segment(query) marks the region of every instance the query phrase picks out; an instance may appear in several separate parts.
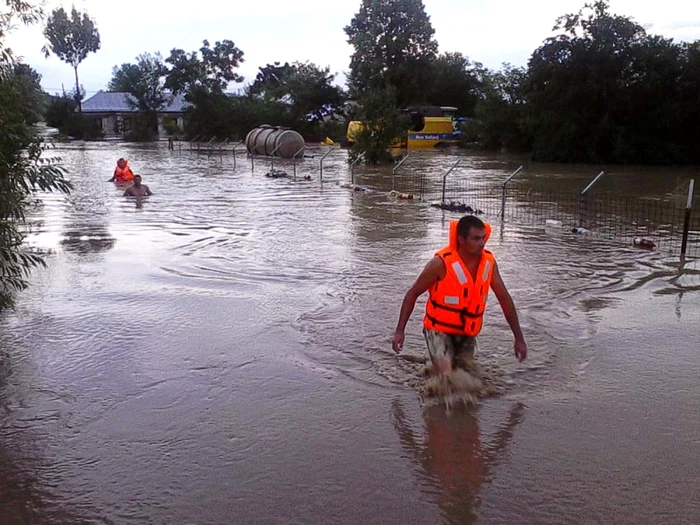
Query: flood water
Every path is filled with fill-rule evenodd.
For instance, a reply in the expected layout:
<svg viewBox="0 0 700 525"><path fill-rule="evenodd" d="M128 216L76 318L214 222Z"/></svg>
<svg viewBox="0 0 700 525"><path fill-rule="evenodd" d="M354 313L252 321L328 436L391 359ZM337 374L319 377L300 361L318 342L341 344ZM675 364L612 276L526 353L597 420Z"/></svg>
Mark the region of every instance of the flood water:
<svg viewBox="0 0 700 525"><path fill-rule="evenodd" d="M520 365L512 355L512 334L492 296L480 342L478 361L505 386L505 394L483 400L476 409L437 406L422 399L420 367L393 354L390 342L404 292L433 253L446 243L449 219L460 217L415 202L390 200L384 192L353 192L338 186L349 178L344 152L337 151L324 162L323 182L318 181L320 152L298 164L298 176L311 175L312 181L265 178L269 164L223 157L151 145L72 143L51 152L62 157L76 190L69 196L49 195L30 214L28 245L48 251L48 269L33 272L30 289L18 296L16 310L0 314L0 524L91 524L526 523L696 524L700 516L700 264L663 253L640 251L628 245L567 235L485 217L496 226L489 244L517 306L531 355ZM137 203L107 181L122 155L156 194ZM505 158L468 154L463 171L499 181L519 164ZM421 301L408 325L405 354L422 357ZM449 153L424 153L414 167L439 174L452 160ZM591 168L557 167L558 179L586 180ZM386 188L376 169L359 168L358 182ZM650 186L660 177L685 178L685 172L646 170ZM529 174L542 178L551 168L530 166ZM291 164L275 165L291 173Z"/></svg>

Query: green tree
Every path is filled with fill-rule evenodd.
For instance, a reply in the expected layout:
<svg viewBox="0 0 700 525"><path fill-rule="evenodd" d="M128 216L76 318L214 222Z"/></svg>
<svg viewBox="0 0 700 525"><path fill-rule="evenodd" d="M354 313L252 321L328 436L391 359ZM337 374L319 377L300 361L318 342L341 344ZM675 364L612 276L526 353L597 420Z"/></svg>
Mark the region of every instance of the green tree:
<svg viewBox="0 0 700 525"><path fill-rule="evenodd" d="M683 147L685 138L681 132L684 116L681 107L682 48L671 41L655 35L647 35L631 49L631 71L623 73L616 99L612 101L609 111L610 135L614 143L608 147L597 146L607 160L622 163L648 163L655 164L684 163L689 161Z"/></svg>
<svg viewBox="0 0 700 525"><path fill-rule="evenodd" d="M646 33L642 27L627 18L611 15L605 2L599 1L592 5L587 5L576 14L568 14L557 19L554 30L561 33L546 40L544 44L534 52L529 62L528 111L527 124L533 135L533 157L539 160L556 161L604 162L606 154L596 146L611 147L614 140L611 134L615 125L610 118L610 110L619 98L618 88L624 71L633 69L629 51L632 45L640 41Z"/></svg>
<svg viewBox="0 0 700 525"><path fill-rule="evenodd" d="M199 52L195 51L188 53L181 49L172 49L169 57L165 60L171 67L164 86L175 94L191 92L195 88L203 88L212 92L223 92L230 82L242 82L244 78L234 71L244 61L243 57L244 53L230 40L217 41L212 49L208 41L204 40Z"/></svg>
<svg viewBox="0 0 700 525"><path fill-rule="evenodd" d="M5 3L9 9L0 13L0 309L11 306L13 293L27 287L26 277L33 268L46 264L39 254L28 251L22 247L23 237L20 228L25 218L25 211L33 195L40 191L54 191L69 192L71 185L63 177L63 170L52 161L42 157L42 144L32 124L35 116L29 108L35 99L36 93L28 93L28 87L33 83L27 81L28 68L14 63L12 51L6 47L4 39L15 16L25 23L36 22L42 14L40 9L23 1L10 0Z"/></svg>
<svg viewBox="0 0 700 525"><path fill-rule="evenodd" d="M282 65L278 62L257 68L259 70L253 83L245 89L250 96L263 96L267 93L273 93L285 84L288 77L292 75L294 71L294 67L287 62Z"/></svg>
<svg viewBox="0 0 700 525"><path fill-rule="evenodd" d="M188 137L215 137L221 139L227 138L241 140L245 137L250 130L262 124L273 124L292 128L296 128L296 122L289 112L289 107L281 102L261 97L240 96L230 95L219 92L211 92L202 86L189 91L188 99L191 105L185 110L185 130Z"/></svg>
<svg viewBox="0 0 700 525"><path fill-rule="evenodd" d="M561 33L550 38L534 52L530 60L526 94L528 104L524 121L533 138L533 158L546 161L665 163L684 160L678 131L682 118L678 110L678 90L682 69L680 48L669 40L647 34L642 26L627 17L610 14L607 1L597 1L575 13L558 18L555 29Z"/></svg>
<svg viewBox="0 0 700 525"><path fill-rule="evenodd" d="M75 114L77 107L76 103L73 97L71 97L64 93L62 96L51 96L46 113L45 118L47 126L59 129L59 131L65 128L66 124Z"/></svg>
<svg viewBox="0 0 700 525"><path fill-rule="evenodd" d="M129 93L132 97L127 99L127 103L139 111L136 117L134 128L128 138L132 140L145 141L150 140L157 134L158 124L158 112L164 108L172 98L165 90L164 84L168 71L160 54L145 53L138 56L136 64L125 63L118 67L113 67L113 76L107 88L112 91Z"/></svg>
<svg viewBox="0 0 700 525"><path fill-rule="evenodd" d="M134 98L135 108L144 111L157 112L167 105L171 97L165 90L165 79L169 71L164 63L160 53L145 53L137 56L137 64L125 63L118 67L113 67L113 75L108 85L110 91L130 93Z"/></svg>
<svg viewBox="0 0 700 525"><path fill-rule="evenodd" d="M394 160L389 148L397 142L397 138L404 137L409 126L409 117L396 108L396 92L394 88L390 87L386 89L373 89L364 93L357 117L364 124L357 134L350 153L351 159L356 159L360 154L364 154L364 161L369 164L386 163Z"/></svg>
<svg viewBox="0 0 700 525"><path fill-rule="evenodd" d="M330 68L321 68L310 62L302 63L296 62L291 65L286 63L281 67L278 62L260 69L255 81L247 91L253 96L260 96L287 104L295 118L315 123L340 112L345 101L345 95L340 87L333 85L334 75L330 74Z"/></svg>
<svg viewBox="0 0 700 525"><path fill-rule="evenodd" d="M486 72L481 63L471 61L461 53L443 53L431 64L430 81L426 87L426 102L431 105L440 106L450 106L457 107L461 116L473 117L476 105L481 96L483 90L484 76Z"/></svg>
<svg viewBox="0 0 700 525"><path fill-rule="evenodd" d="M36 72L31 66L23 63L15 63L12 71L17 89L21 90L21 95L24 100L29 101L27 105L20 109L24 112L27 123L32 124L39 122L43 115L45 103L45 94L41 87L41 75Z"/></svg>
<svg viewBox="0 0 700 525"><path fill-rule="evenodd" d="M281 64L277 62L260 68L255 81L246 88L244 95L227 95L219 88L212 89L204 83L195 84L187 93L187 99L191 105L186 111L186 134L190 137L198 136L237 139L242 139L252 129L262 124L271 124L295 129L307 138L329 135L342 136L342 123L331 118L340 111L345 99L343 91L332 83L334 76L330 74L329 68L322 68L310 63Z"/></svg>
<svg viewBox="0 0 700 525"><path fill-rule="evenodd" d="M527 71L523 68L516 68L505 62L500 71L495 72L489 71L484 72L483 87L483 96L478 102L475 108L475 119L471 125L475 129L468 129L468 135L476 135L481 145L488 149L528 150L530 146L530 135L522 128L526 110L525 85L527 77Z"/></svg>
<svg viewBox="0 0 700 525"><path fill-rule="evenodd" d="M77 105L75 98L69 95L64 92L61 96L48 97L48 102L44 117L47 125L58 129L60 134L64 136L84 140L92 140L101 138L103 135L102 127L92 119L80 113L76 113Z"/></svg>
<svg viewBox="0 0 700 525"><path fill-rule="evenodd" d="M437 42L433 39L434 31L425 10L422 0L363 0L360 9L345 30L349 42L354 48L351 60L348 81L352 97L359 101L363 93L370 90L393 88L396 93L396 102L399 107L424 103L426 98L425 87L428 83L431 65L437 53Z"/></svg>
<svg viewBox="0 0 700 525"><path fill-rule="evenodd" d="M91 52L96 52L100 47L100 36L93 20L85 13L80 13L73 6L70 18L62 7L54 10L48 18L44 32L47 42L43 49L47 57L53 52L59 59L69 64L73 67L75 75L75 95L79 111L82 112L81 100L82 96L78 75L78 66L87 56Z"/></svg>
<svg viewBox="0 0 700 525"><path fill-rule="evenodd" d="M698 146L700 142L700 127L698 123L700 119L700 40L693 43L684 44L681 49L681 71L678 81L678 112L683 118L679 132L683 139L682 142L688 163L700 164L700 150Z"/></svg>

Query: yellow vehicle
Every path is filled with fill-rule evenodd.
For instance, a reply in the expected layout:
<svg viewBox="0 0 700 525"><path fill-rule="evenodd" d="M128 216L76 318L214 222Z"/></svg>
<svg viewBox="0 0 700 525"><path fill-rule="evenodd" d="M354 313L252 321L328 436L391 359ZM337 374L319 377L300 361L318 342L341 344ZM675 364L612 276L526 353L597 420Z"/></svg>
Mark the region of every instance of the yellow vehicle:
<svg viewBox="0 0 700 525"><path fill-rule="evenodd" d="M458 130L460 120L465 120L456 117L457 108L446 106L416 106L407 108L403 111L410 114L411 122L411 127L407 132L406 138L398 138L393 147L408 147L409 149L428 148L450 145L457 145L462 132ZM349 144L354 143L356 134L363 126L362 121L351 121L348 126L346 138Z"/></svg>
<svg viewBox="0 0 700 525"><path fill-rule="evenodd" d="M359 131L364 127L364 123L361 121L350 121L347 129L346 136L347 144L352 145L356 140L356 136ZM402 137L397 137L390 147L395 148L401 148L406 147L406 140L401 138Z"/></svg>
<svg viewBox="0 0 700 525"><path fill-rule="evenodd" d="M446 106L423 106L406 108L411 117L412 125L408 132L407 145L408 149L429 148L458 144L460 138L459 123L462 119L456 119L457 108Z"/></svg>
<svg viewBox="0 0 700 525"><path fill-rule="evenodd" d="M346 134L346 138L349 143L354 143L356 139L356 134L360 131L363 126L361 121L350 121L347 130Z"/></svg>

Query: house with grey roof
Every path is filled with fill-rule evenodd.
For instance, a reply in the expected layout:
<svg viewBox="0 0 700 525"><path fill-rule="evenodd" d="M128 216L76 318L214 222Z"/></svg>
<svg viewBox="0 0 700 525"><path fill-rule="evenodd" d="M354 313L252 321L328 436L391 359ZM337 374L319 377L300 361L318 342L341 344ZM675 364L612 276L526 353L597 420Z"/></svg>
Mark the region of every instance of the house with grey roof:
<svg viewBox="0 0 700 525"><path fill-rule="evenodd" d="M131 94L123 92L112 92L98 91L96 94L82 102L82 112L85 117L94 119L103 131L105 138L124 138L134 126L135 118L141 110L136 109L135 99ZM171 97L165 108L158 112L157 127L157 132L160 137L165 137L168 123L176 125L179 130L184 129L184 110L187 105L183 95L177 95Z"/></svg>

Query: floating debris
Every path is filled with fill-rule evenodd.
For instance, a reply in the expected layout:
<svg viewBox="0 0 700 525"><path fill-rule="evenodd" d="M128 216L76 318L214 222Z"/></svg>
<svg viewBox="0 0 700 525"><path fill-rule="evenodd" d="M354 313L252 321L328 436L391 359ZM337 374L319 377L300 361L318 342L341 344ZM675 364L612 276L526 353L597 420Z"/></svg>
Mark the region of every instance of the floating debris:
<svg viewBox="0 0 700 525"><path fill-rule="evenodd" d="M585 228L581 227L576 227L578 228L573 228L572 227L571 232L576 234L579 235L588 235L592 232L591 231Z"/></svg>
<svg viewBox="0 0 700 525"><path fill-rule="evenodd" d="M272 178L288 178L289 176L286 172L279 170L274 170L274 169L269 172L265 174L265 177Z"/></svg>
<svg viewBox="0 0 700 525"><path fill-rule="evenodd" d="M389 194L390 198L400 200L413 200L414 198L415 197L411 194L399 192L395 190L393 190L389 192Z"/></svg>
<svg viewBox="0 0 700 525"><path fill-rule="evenodd" d="M475 207L466 204L459 201L448 201L444 202L436 201L430 205L439 209L464 213L479 215L483 214L483 211Z"/></svg>
<svg viewBox="0 0 700 525"><path fill-rule="evenodd" d="M355 184L343 184L339 187L348 189L359 192L371 192L372 190L366 187L357 185Z"/></svg>
<svg viewBox="0 0 700 525"><path fill-rule="evenodd" d="M648 239L641 237L636 237L633 241L634 246L639 248L648 250L652 250L656 248L656 243Z"/></svg>

